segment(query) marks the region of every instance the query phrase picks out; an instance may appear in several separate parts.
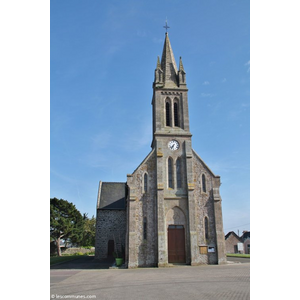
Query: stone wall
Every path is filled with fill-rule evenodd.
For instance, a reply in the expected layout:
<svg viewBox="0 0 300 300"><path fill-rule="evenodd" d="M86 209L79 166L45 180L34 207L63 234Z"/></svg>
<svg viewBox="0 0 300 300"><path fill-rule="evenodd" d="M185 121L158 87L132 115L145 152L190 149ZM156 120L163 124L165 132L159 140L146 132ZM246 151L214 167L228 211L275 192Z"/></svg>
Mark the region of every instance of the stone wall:
<svg viewBox="0 0 300 300"><path fill-rule="evenodd" d="M114 240L119 252L120 252L123 246L125 249L126 227L126 210L104 210L98 209L97 212L95 251L95 258L100 259L107 258L108 244L108 240Z"/></svg>
<svg viewBox="0 0 300 300"><path fill-rule="evenodd" d="M166 168L167 160L170 155L174 155L174 163L176 160L175 154L164 148L166 143L158 144L158 149L160 149L168 155L163 155L158 151L152 151L135 171L132 175L128 175L127 179L127 183L129 187L128 212L129 223L128 234L128 268L143 266L164 265L168 265L167 254L168 249L167 240L168 225L173 224L179 224L184 225L186 240L186 262L194 265L201 264L214 264L218 263L218 243L216 233L215 200L213 190L217 185L215 176L200 158L195 154L191 155L192 160L189 181L187 180L187 168L184 162L182 171L183 183L181 189L169 189L167 186ZM143 177L146 172L148 176L148 191L144 193L143 188L144 183ZM206 180L206 191L203 191L202 182L201 178L204 173ZM208 238L205 237L205 218L208 218ZM144 222L145 218L147 223L147 238L144 240ZM181 156L184 160L185 152L181 148L176 155ZM204 246L207 250L206 254L200 253L200 247ZM184 139L176 138L180 143L184 144ZM156 167L161 171L156 178ZM193 239L193 251L191 248L191 239ZM191 201L195 202L194 207L190 205ZM159 260L163 257L163 264ZM163 186L158 186L161 181ZM163 160L160 162L156 161L159 159ZM179 221L176 215L180 216ZM193 220L193 225L189 224Z"/></svg>
<svg viewBox="0 0 300 300"><path fill-rule="evenodd" d="M132 175L128 175L127 180L129 191L128 212L129 223L128 234L128 247L129 251L128 260L128 268L151 266L157 265L157 241L156 218L156 187L155 164L155 157L154 152L151 152L141 164L134 172ZM144 175L147 174L148 181L147 184L147 191L144 190Z"/></svg>
<svg viewBox="0 0 300 300"><path fill-rule="evenodd" d="M213 264L217 262L216 252L213 252L205 254L200 254L200 247L211 247L216 249L215 223L214 206L212 194L212 185L213 175L211 172L198 156L194 154L193 157L193 170L195 187L194 191L194 195L197 204L196 209L196 217L198 245L198 252L197 263L202 264ZM205 192L202 186L202 176L204 173L206 180L206 190ZM208 221L208 238L205 237L205 217Z"/></svg>

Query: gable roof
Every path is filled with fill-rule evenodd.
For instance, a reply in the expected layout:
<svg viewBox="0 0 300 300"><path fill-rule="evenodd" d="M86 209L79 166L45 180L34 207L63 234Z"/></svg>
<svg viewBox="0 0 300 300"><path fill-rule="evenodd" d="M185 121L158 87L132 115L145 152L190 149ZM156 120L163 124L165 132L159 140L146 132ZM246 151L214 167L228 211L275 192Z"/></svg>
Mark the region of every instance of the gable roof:
<svg viewBox="0 0 300 300"><path fill-rule="evenodd" d="M147 161L155 151L154 147L150 152L145 158L133 172L132 174L134 174L140 167L142 165L146 162L147 162Z"/></svg>
<svg viewBox="0 0 300 300"><path fill-rule="evenodd" d="M200 159L200 161L203 165L208 171L209 172L210 172L212 176L216 177L220 177L219 175L215 175L212 171L202 159L196 152L193 148L192 151L195 156L199 161Z"/></svg>
<svg viewBox="0 0 300 300"><path fill-rule="evenodd" d="M126 183L114 182L101 182L100 180L99 187L97 206L97 209L118 209L125 210L126 208L126 198L127 192L126 187Z"/></svg>
<svg viewBox="0 0 300 300"><path fill-rule="evenodd" d="M250 238L250 231L244 231L242 236L241 237L241 238L243 241L247 239L248 238Z"/></svg>
<svg viewBox="0 0 300 300"><path fill-rule="evenodd" d="M231 235L236 238L239 242L242 242L241 238L233 231L228 232L225 236L225 240L227 240Z"/></svg>

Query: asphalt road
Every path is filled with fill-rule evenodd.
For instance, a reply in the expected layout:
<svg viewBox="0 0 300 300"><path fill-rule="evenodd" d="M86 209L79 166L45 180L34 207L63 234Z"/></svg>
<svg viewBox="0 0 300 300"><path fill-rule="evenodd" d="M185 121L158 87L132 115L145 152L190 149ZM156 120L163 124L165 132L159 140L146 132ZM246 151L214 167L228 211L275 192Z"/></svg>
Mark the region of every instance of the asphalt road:
<svg viewBox="0 0 300 300"><path fill-rule="evenodd" d="M51 269L50 299L62 299L79 297L80 294L81 299L100 299L145 300L150 299L163 300L170 299L174 300L191 299L199 299L204 300L208 299L239 300L246 300L250 299L250 263L240 263L230 262L225 265L180 266L165 268L114 269L106 269L102 268L94 269L87 269L88 261L92 264L96 264L91 258L73 261L73 269L64 268L63 264ZM78 264L75 269L74 265Z"/></svg>

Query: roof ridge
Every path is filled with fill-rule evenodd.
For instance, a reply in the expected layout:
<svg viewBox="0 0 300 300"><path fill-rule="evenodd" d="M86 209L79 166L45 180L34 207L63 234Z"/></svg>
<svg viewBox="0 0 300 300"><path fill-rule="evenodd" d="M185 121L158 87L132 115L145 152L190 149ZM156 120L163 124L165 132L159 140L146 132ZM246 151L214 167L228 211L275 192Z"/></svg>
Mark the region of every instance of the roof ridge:
<svg viewBox="0 0 300 300"><path fill-rule="evenodd" d="M126 184L126 182L111 182L101 181L102 183L111 184Z"/></svg>
<svg viewBox="0 0 300 300"><path fill-rule="evenodd" d="M208 170L214 177L219 177L219 175L215 175L212 171L203 160L196 152L193 148L192 150L194 154L195 154L198 159L200 159L200 160Z"/></svg>
<svg viewBox="0 0 300 300"><path fill-rule="evenodd" d="M144 159L132 173L131 175L133 175L143 163L147 161L147 160L155 149L153 148L149 153Z"/></svg>

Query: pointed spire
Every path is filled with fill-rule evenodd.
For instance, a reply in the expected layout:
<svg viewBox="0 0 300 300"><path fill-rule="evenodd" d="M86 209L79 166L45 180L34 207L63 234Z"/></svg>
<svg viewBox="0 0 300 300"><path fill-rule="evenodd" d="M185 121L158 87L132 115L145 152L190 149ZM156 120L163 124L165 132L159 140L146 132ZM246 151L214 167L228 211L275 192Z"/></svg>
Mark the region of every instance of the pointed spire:
<svg viewBox="0 0 300 300"><path fill-rule="evenodd" d="M159 69L161 69L160 59L158 55L157 60L157 64L156 68Z"/></svg>
<svg viewBox="0 0 300 300"><path fill-rule="evenodd" d="M164 45L161 62L161 68L163 72L164 78L164 87L168 88L177 87L178 87L177 78L177 74L178 72L176 63L174 57L170 42L168 35L168 33L166 32Z"/></svg>
<svg viewBox="0 0 300 300"><path fill-rule="evenodd" d="M183 62L182 64L182 59L180 56L179 70L178 75L179 83L179 87L186 87L186 72L184 71Z"/></svg>
<svg viewBox="0 0 300 300"><path fill-rule="evenodd" d="M154 84L158 87L158 86L161 87L163 82L163 72L161 67L159 55L157 58L157 65L155 71L155 80Z"/></svg>
<svg viewBox="0 0 300 300"><path fill-rule="evenodd" d="M178 71L177 66L172 49L168 35L168 32L166 32L161 62L158 55L157 62L155 72L155 76L153 86L157 88L173 89L174 88L182 88L186 89L186 73L185 73L181 57L180 58L179 69Z"/></svg>
<svg viewBox="0 0 300 300"><path fill-rule="evenodd" d="M180 71L184 71L184 69L181 56L180 57L179 70Z"/></svg>

